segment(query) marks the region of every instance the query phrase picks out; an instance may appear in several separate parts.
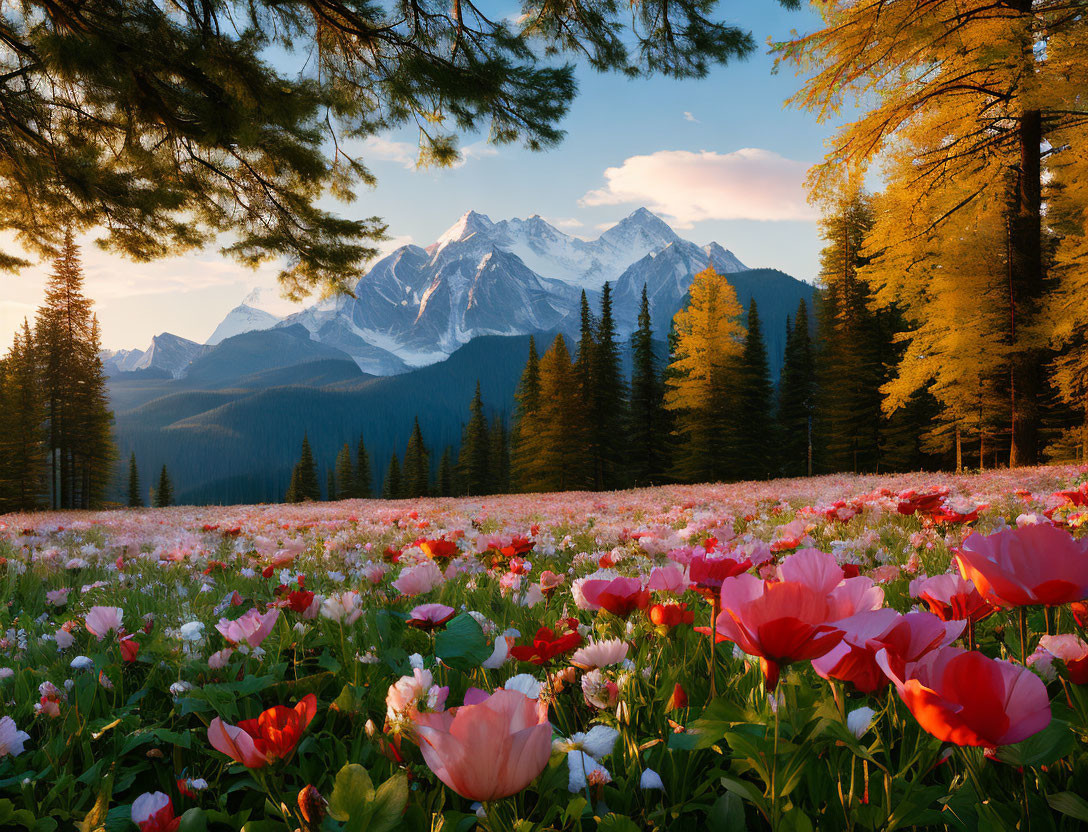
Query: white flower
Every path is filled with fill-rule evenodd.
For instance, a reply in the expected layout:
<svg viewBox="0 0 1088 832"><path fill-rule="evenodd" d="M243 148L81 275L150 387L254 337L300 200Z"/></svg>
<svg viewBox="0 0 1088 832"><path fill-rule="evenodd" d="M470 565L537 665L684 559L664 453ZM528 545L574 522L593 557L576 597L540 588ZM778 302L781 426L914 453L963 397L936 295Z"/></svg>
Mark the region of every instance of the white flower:
<svg viewBox="0 0 1088 832"><path fill-rule="evenodd" d="M662 780L658 773L651 769L647 768L642 773L640 780L640 788L645 789L649 789L664 790L664 785Z"/></svg>
<svg viewBox="0 0 1088 832"><path fill-rule="evenodd" d="M611 775L599 761L611 753L619 736L617 729L602 725L596 725L588 732L575 734L569 739L558 739L553 742L553 751L566 753L569 772L568 781L569 792L576 793L585 788L588 780L592 777L599 782L611 782Z"/></svg>
<svg viewBox="0 0 1088 832"><path fill-rule="evenodd" d="M521 692L528 698L534 700L538 700L543 687L543 683L531 675L523 673L513 676L504 683L502 687L506 690L515 690Z"/></svg>
<svg viewBox="0 0 1088 832"><path fill-rule="evenodd" d="M193 621L182 625L179 629L179 635L181 639L190 642L195 642L200 641L203 637L204 623L197 621Z"/></svg>
<svg viewBox="0 0 1088 832"><path fill-rule="evenodd" d="M185 681L178 681L171 684L169 688L169 691L172 697L177 698L192 688L191 684Z"/></svg>
<svg viewBox="0 0 1088 832"><path fill-rule="evenodd" d="M847 727L853 733L855 737L860 739L869 729L872 723L875 712L872 708L862 706L847 714Z"/></svg>
<svg viewBox="0 0 1088 832"><path fill-rule="evenodd" d="M79 670L87 669L93 667L93 660L90 658L82 655L76 657L71 661L70 666L72 669Z"/></svg>
<svg viewBox="0 0 1088 832"><path fill-rule="evenodd" d="M0 721L0 758L8 755L17 756L24 750L24 742L29 739L29 733L18 730L16 724L10 716L4 716Z"/></svg>

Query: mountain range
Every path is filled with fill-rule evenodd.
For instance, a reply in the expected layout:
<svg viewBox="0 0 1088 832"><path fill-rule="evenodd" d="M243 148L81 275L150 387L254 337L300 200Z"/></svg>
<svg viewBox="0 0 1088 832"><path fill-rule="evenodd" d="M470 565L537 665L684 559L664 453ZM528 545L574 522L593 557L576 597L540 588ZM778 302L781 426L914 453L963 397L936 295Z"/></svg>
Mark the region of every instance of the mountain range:
<svg viewBox="0 0 1088 832"><path fill-rule="evenodd" d="M395 449L402 450L414 416L418 415L427 442L437 449L457 442L476 380L482 380L484 400L491 412L508 414L532 333L542 351L557 333L577 336L581 293L597 310L604 283L612 283L615 319L624 349L636 324L642 288L645 284L661 356L672 315L685 304L693 276L709 264L729 279L745 308L754 298L763 324L772 376L777 379L783 357L786 321L802 299L812 304L813 286L773 269L751 269L718 243L701 246L683 239L653 213L641 208L590 242L567 235L537 216L496 222L470 210L430 246L404 245L377 262L347 296L325 299L283 318L264 308L260 295L251 295L228 313L204 345L167 333L155 336L147 349L104 353L118 444L123 457L134 451L142 468L150 472L167 463L177 484L179 499L188 502L241 502L281 499L303 433L307 433L321 464L330 463L340 445L365 435L378 474Z"/></svg>

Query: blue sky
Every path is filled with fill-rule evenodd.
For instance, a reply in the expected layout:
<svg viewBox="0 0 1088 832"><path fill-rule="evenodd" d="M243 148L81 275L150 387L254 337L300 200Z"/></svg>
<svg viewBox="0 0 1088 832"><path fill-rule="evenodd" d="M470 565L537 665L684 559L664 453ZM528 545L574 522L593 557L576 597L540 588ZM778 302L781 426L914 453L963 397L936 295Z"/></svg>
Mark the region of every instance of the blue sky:
<svg viewBox="0 0 1088 832"><path fill-rule="evenodd" d="M566 232L590 238L643 204L657 212L685 237L699 243L718 241L751 267L776 267L810 282L816 270L819 242L812 207L805 204L801 185L805 169L820 158L833 125L818 125L812 116L782 105L800 83L790 70L774 76L766 42L817 27L818 17L810 11L787 12L771 0L720 3L723 16L753 32L758 48L749 59L715 70L704 80L632 79L579 71L579 95L564 122L567 138L555 149L534 153L517 146L492 147L480 136L463 137L466 158L456 169L416 169L413 164L415 133L409 129L367 141L359 156L379 178L376 189L362 189L356 202L339 208L347 216L381 215L388 223L392 243L429 244L469 208L498 219L539 214ZM91 243L92 236L83 241L88 293L96 300L105 347L145 347L153 334L166 330L197 341L205 340L225 313L255 287L273 288L273 267L254 273L209 251L151 264L135 264L97 251ZM47 266L0 278L0 343L6 345L16 324L38 304Z"/></svg>

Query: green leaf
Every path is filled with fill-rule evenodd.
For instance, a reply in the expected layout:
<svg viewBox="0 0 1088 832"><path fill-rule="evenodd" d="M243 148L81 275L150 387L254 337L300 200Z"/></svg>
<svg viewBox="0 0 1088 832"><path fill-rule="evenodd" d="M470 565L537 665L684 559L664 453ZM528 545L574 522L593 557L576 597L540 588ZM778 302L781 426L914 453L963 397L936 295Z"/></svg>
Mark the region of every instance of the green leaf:
<svg viewBox="0 0 1088 832"><path fill-rule="evenodd" d="M710 832L744 832L747 828L745 824L745 815L743 803L740 797L732 792L727 792L718 798L709 811L707 817L707 826Z"/></svg>
<svg viewBox="0 0 1088 832"><path fill-rule="evenodd" d="M435 637L435 653L445 664L462 671L470 671L480 666L492 653L481 627L472 616L465 612L452 619L443 631Z"/></svg>
<svg viewBox="0 0 1088 832"><path fill-rule="evenodd" d="M1088 822L1088 801L1076 794L1068 791L1046 795L1047 802L1054 810L1075 819Z"/></svg>
<svg viewBox="0 0 1088 832"><path fill-rule="evenodd" d="M1020 767L1033 767L1048 766L1072 753L1076 747L1076 740L1067 723L1054 719L1047 728L1016 744L999 748L997 758L1009 764Z"/></svg>
<svg viewBox="0 0 1088 832"><path fill-rule="evenodd" d="M339 673L342 668L341 664L328 651L324 651L320 656L317 663L319 667L334 673Z"/></svg>
<svg viewBox="0 0 1088 832"><path fill-rule="evenodd" d="M370 823L366 828L367 832L387 832L397 826L400 821L409 797L409 788L407 775L402 772L394 775L384 782L378 787L371 810L373 814Z"/></svg>
<svg viewBox="0 0 1088 832"><path fill-rule="evenodd" d="M177 832L206 832L207 828L207 815L203 810L197 807L192 807L181 815Z"/></svg>
<svg viewBox="0 0 1088 832"><path fill-rule="evenodd" d="M375 791L372 780L364 767L357 764L348 764L341 768L335 779L334 789L329 802L329 814L333 819L344 822L351 820L356 821L369 814L368 806L375 798Z"/></svg>
<svg viewBox="0 0 1088 832"><path fill-rule="evenodd" d="M597 827L598 832L639 832L639 828L631 819L626 816L611 813L599 819Z"/></svg>

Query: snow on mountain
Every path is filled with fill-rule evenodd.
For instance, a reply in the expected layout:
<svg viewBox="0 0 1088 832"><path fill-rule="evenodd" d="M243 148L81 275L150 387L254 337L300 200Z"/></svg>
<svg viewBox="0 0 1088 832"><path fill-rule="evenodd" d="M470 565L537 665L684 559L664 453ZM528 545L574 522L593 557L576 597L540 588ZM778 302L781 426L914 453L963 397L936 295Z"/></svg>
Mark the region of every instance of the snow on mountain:
<svg viewBox="0 0 1088 832"><path fill-rule="evenodd" d="M205 343L209 345L217 345L226 339L246 332L270 329L280 322L281 318L261 309L253 307L244 302L231 310L228 314L219 324Z"/></svg>
<svg viewBox="0 0 1088 832"><path fill-rule="evenodd" d="M144 355L144 351L139 349L120 350L101 350L100 356L107 374L113 374L119 372L128 372L136 369L136 365Z"/></svg>

